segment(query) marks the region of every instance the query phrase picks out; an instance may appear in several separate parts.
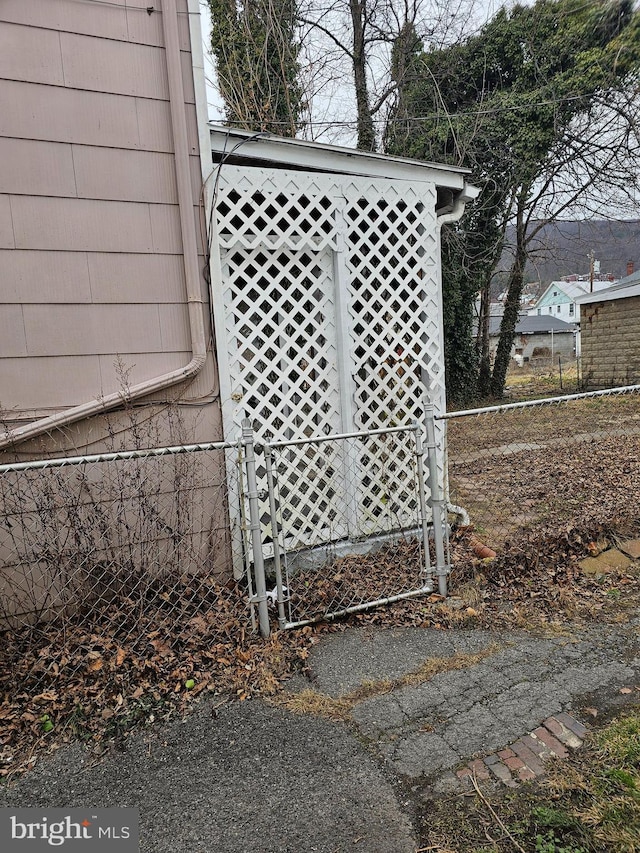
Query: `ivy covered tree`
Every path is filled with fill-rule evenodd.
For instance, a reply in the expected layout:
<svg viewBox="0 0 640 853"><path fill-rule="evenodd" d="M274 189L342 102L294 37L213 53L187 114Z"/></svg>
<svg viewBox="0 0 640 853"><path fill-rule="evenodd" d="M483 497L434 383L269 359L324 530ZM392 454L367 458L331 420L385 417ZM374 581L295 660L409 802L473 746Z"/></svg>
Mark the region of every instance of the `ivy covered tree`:
<svg viewBox="0 0 640 853"><path fill-rule="evenodd" d="M483 193L458 226L443 235L443 266L447 381L451 398L461 402L477 394L502 396L515 333L529 242L543 225L576 206L585 195L608 188L610 195L637 181L638 119L637 71L640 66L640 25L631 0L539 0L533 5L503 9L474 36L442 50L406 52L406 38L396 63L402 66L402 85L385 134L388 152L470 167ZM489 291L509 223L515 226L515 242L497 353L491 370L488 346ZM476 295L482 297L478 334L474 345L471 332ZM597 123L603 131L595 135L587 129Z"/></svg>
<svg viewBox="0 0 640 853"><path fill-rule="evenodd" d="M212 22L212 49L215 59L219 89L224 102L227 121L234 126L252 130L273 132L280 135L294 137L299 129L304 97L299 82L298 58L300 46L296 38L297 14L296 0L208 0Z"/></svg>

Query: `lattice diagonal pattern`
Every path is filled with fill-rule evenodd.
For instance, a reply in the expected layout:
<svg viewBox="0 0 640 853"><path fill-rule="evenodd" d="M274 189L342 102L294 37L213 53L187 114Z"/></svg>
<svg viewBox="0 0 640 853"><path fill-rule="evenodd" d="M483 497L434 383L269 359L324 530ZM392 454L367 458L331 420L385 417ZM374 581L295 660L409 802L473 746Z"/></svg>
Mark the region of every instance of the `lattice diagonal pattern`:
<svg viewBox="0 0 640 853"><path fill-rule="evenodd" d="M349 534L345 488L346 476L344 450L340 443L327 442L318 445L308 444L287 447L277 451L275 468L277 488L276 499L284 544L287 551L346 539Z"/></svg>
<svg viewBox="0 0 640 853"><path fill-rule="evenodd" d="M229 350L234 396L241 405L237 406L236 421L238 427L243 416L252 417L258 436L297 438L337 430L339 426L336 337L332 288L332 261L329 252L251 249L236 249L223 252L223 273L227 279Z"/></svg>
<svg viewBox="0 0 640 853"><path fill-rule="evenodd" d="M428 199L407 187L368 185L351 185L348 196L351 200L346 211L348 234L349 297L356 408L356 427L363 429L402 425L420 412L422 389L419 369L423 366L430 377L440 384L442 357L439 328L440 308L437 276L438 246L434 230L434 198Z"/></svg>
<svg viewBox="0 0 640 853"><path fill-rule="evenodd" d="M322 187L323 179L314 180L311 176L300 173L283 179L284 172L272 175L265 170L253 170L248 175L245 170L226 167L223 171L224 179L217 206L218 220L218 238L221 247L226 248L240 244L247 248L298 248L309 247L318 250L328 246L335 249L336 236L333 198Z"/></svg>
<svg viewBox="0 0 640 853"><path fill-rule="evenodd" d="M358 527L367 536L384 530L391 531L415 527L419 511L419 496L417 490L417 476L414 435L408 431L404 433L392 433L372 436L361 440L357 459L361 473L357 485L357 494Z"/></svg>
<svg viewBox="0 0 640 853"><path fill-rule="evenodd" d="M221 171L217 203L217 229L220 252L226 340L220 342L221 364L228 372L228 399L225 411L226 434L236 434L243 418L250 417L258 437L279 441L410 424L421 415L421 369L432 379L432 392L440 402L444 395L434 185L412 186L409 182L324 174L225 166ZM388 494L393 490L396 528L404 528L416 510L412 454L400 443L371 438L354 456L328 459L320 468L302 454L288 460L286 477L280 477L280 504L298 548L338 539L364 537L390 528ZM311 469L323 471L310 482L307 475Z"/></svg>

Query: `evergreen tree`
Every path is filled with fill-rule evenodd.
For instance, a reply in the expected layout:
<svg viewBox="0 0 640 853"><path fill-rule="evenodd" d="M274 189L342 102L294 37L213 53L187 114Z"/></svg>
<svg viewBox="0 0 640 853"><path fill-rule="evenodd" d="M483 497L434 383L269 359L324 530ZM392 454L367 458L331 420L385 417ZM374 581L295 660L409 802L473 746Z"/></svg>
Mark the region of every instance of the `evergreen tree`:
<svg viewBox="0 0 640 853"><path fill-rule="evenodd" d="M463 221L444 237L444 283L447 380L451 398L461 401L477 392L502 396L523 286L528 243L538 226L532 227L537 204L544 196L547 222L568 206L566 199L550 205L554 170L567 168L568 158L596 156L596 149L573 145L571 130L578 116L589 116L614 101L616 91L637 92L635 73L640 65L640 25L629 0L540 0L533 5L503 9L476 35L451 47L429 52L417 50L409 57L404 54L401 92L386 131L386 149L392 153L467 166L473 170L472 180L484 191L477 203L468 210ZM506 226L515 222L516 241L496 359L490 371L488 345L488 313L490 283L503 248ZM470 331L475 299L481 293L482 312L475 346ZM599 142L628 152L625 136L613 131ZM577 181L573 202L584 188ZM629 175L637 170L629 159Z"/></svg>
<svg viewBox="0 0 640 853"><path fill-rule="evenodd" d="M212 49L215 58L219 88L224 102L227 121L234 126L252 130L273 132L280 135L294 137L299 128L302 105L302 93L298 78L298 57L300 47L296 39L297 0L208 0L212 19Z"/></svg>

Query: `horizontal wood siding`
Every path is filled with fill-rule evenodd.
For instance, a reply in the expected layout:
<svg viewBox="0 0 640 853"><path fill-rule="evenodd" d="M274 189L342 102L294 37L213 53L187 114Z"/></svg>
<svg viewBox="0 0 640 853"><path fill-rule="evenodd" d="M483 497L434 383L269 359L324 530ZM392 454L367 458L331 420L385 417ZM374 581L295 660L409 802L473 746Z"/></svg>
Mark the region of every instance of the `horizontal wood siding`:
<svg viewBox="0 0 640 853"><path fill-rule="evenodd" d="M147 0L111 0L110 4L57 0L2 0L0 7L0 190L0 401L6 415L17 420L76 405L119 390L124 370L131 385L184 366L190 360L191 346L188 320L161 7L149 15ZM201 179L187 1L179 0L179 32L191 168L195 227L199 243ZM177 396L184 401L213 394L218 382L212 360L200 378ZM210 418L206 438L220 437L217 409L212 430Z"/></svg>

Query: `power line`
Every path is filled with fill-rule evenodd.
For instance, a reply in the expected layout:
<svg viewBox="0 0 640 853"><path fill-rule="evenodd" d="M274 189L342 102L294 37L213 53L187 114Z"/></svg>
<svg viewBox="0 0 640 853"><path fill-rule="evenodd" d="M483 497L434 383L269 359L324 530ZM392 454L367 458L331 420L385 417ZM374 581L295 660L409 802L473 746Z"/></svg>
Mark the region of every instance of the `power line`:
<svg viewBox="0 0 640 853"><path fill-rule="evenodd" d="M466 118L489 115L532 109L536 107L556 105L577 101L589 96L589 93L554 99L550 99L518 105L498 107L457 113L440 112L418 116L408 116L404 118L371 117L374 123L383 124L397 123L406 124L411 122L428 121L440 118ZM305 124L312 127L357 127L357 118L352 120L320 121L308 120ZM274 120L270 120L270 124L281 125L288 125L288 122Z"/></svg>
<svg viewBox="0 0 640 853"><path fill-rule="evenodd" d="M112 2L112 0L73 0L73 2L82 3L86 3L120 9L124 11L140 12L144 12L149 15L154 14L162 14L163 10L160 6L153 5L151 2L146 6L125 6L120 3ZM180 15L200 15L200 12L190 12L176 11Z"/></svg>

